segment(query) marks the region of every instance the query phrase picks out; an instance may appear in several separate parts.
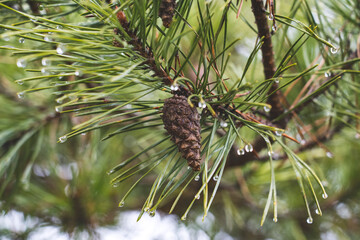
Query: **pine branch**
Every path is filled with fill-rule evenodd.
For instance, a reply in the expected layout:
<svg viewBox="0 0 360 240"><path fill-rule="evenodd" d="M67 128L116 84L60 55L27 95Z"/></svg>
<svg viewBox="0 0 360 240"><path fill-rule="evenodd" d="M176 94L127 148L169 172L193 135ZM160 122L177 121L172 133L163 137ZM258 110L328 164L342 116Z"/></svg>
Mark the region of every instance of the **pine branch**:
<svg viewBox="0 0 360 240"><path fill-rule="evenodd" d="M272 44L271 35L269 29L268 20L266 14L265 8L262 0L252 0L252 9L255 17L255 21L258 29L258 36L263 42L261 49L263 58L262 61L263 62L265 79L269 79L273 78L276 69L275 62L274 54ZM273 82L268 92L269 93L276 91L276 92L269 97L267 102L272 106L270 113L270 120L274 120L284 112L284 108L282 105L286 101L284 97L280 91L277 92L278 84ZM276 121L275 123L280 127L285 129L288 120L284 118Z"/></svg>

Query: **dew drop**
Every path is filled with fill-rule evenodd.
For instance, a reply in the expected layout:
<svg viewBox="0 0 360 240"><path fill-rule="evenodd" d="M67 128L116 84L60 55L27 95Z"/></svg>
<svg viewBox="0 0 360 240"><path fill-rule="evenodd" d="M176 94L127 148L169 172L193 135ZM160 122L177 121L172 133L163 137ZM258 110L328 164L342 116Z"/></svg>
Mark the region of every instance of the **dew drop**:
<svg viewBox="0 0 360 240"><path fill-rule="evenodd" d="M194 179L195 181L199 181L200 180L200 176L198 174Z"/></svg>
<svg viewBox="0 0 360 240"><path fill-rule="evenodd" d="M181 219L183 221L187 220L186 219L186 216L182 216Z"/></svg>
<svg viewBox="0 0 360 240"><path fill-rule="evenodd" d="M315 212L317 215L320 215L320 213L319 209L316 209Z"/></svg>
<svg viewBox="0 0 360 240"><path fill-rule="evenodd" d="M20 68L25 68L27 64L27 61L24 59L18 59L17 62L17 66Z"/></svg>
<svg viewBox="0 0 360 240"><path fill-rule="evenodd" d="M336 54L338 52L339 48L333 47L330 49L330 51L332 54Z"/></svg>
<svg viewBox="0 0 360 240"><path fill-rule="evenodd" d="M199 108L206 108L206 103L204 102L199 102L198 105Z"/></svg>
<svg viewBox="0 0 360 240"><path fill-rule="evenodd" d="M48 42L52 42L52 38L48 35L45 35L44 37L44 41Z"/></svg>
<svg viewBox="0 0 360 240"><path fill-rule="evenodd" d="M244 155L245 153L244 149L238 149L237 152L238 155Z"/></svg>
<svg viewBox="0 0 360 240"><path fill-rule="evenodd" d="M276 133L275 134L278 136L282 136L283 134L283 132L278 130L274 132Z"/></svg>
<svg viewBox="0 0 360 240"><path fill-rule="evenodd" d="M62 135L59 139L59 142L62 143L66 142L67 141L67 137L65 134L63 137ZM117 187L115 185L114 183L114 187Z"/></svg>
<svg viewBox="0 0 360 240"><path fill-rule="evenodd" d="M323 199L327 199L328 197L327 193L323 193L322 195Z"/></svg>
<svg viewBox="0 0 360 240"><path fill-rule="evenodd" d="M24 98L25 92L18 92L17 94L18 98Z"/></svg>
<svg viewBox="0 0 360 240"><path fill-rule="evenodd" d="M220 122L220 126L224 128L226 128L228 126L227 122L226 122L222 120Z"/></svg>
<svg viewBox="0 0 360 240"><path fill-rule="evenodd" d="M150 208L149 207L145 207L144 210L145 212L149 212L150 210Z"/></svg>
<svg viewBox="0 0 360 240"><path fill-rule="evenodd" d="M279 78L277 78L273 81L275 81L275 83L279 83L280 82Z"/></svg>
<svg viewBox="0 0 360 240"><path fill-rule="evenodd" d="M272 28L273 29L271 30L275 32L277 29L277 25L275 24L273 24Z"/></svg>
<svg viewBox="0 0 360 240"><path fill-rule="evenodd" d="M268 17L268 18L271 22L274 18L273 14L271 12Z"/></svg>
<svg viewBox="0 0 360 240"><path fill-rule="evenodd" d="M149 214L152 218L153 217L155 216L155 211L150 211Z"/></svg>
<svg viewBox="0 0 360 240"><path fill-rule="evenodd" d="M194 197L197 199L200 199L200 194L198 194Z"/></svg>
<svg viewBox="0 0 360 240"><path fill-rule="evenodd" d="M189 166L186 168L189 170L192 168Z"/></svg>
<svg viewBox="0 0 360 240"><path fill-rule="evenodd" d="M273 154L273 152L272 151L268 151L268 155L271 157Z"/></svg>
<svg viewBox="0 0 360 240"><path fill-rule="evenodd" d="M253 150L253 146L251 144L247 144L246 146L245 144L245 151L248 152L252 152Z"/></svg>
<svg viewBox="0 0 360 240"><path fill-rule="evenodd" d="M41 60L41 64L44 66L49 66L51 63L50 59L46 58L44 58Z"/></svg>
<svg viewBox="0 0 360 240"><path fill-rule="evenodd" d="M56 50L58 54L63 55L66 51L67 50L66 45L61 43L61 44L58 45Z"/></svg>
<svg viewBox="0 0 360 240"><path fill-rule="evenodd" d="M21 44L25 42L25 39L23 38L19 38L19 43L21 43Z"/></svg>
<svg viewBox="0 0 360 240"><path fill-rule="evenodd" d="M80 134L83 136L87 135L86 134L85 132Z"/></svg>
<svg viewBox="0 0 360 240"><path fill-rule="evenodd" d="M332 153L328 151L327 153L326 151L326 156L329 158L333 158L333 153Z"/></svg>
<svg viewBox="0 0 360 240"><path fill-rule="evenodd" d="M303 138L300 142L301 145L305 145L306 143L306 142Z"/></svg>
<svg viewBox="0 0 360 240"><path fill-rule="evenodd" d="M119 207L123 207L125 203L123 202L125 201L121 201L119 204Z"/></svg>
<svg viewBox="0 0 360 240"><path fill-rule="evenodd" d="M275 223L278 222L278 218L276 217L274 217L273 220Z"/></svg>
<svg viewBox="0 0 360 240"><path fill-rule="evenodd" d="M49 71L45 68L41 68L41 73L44 75L49 75Z"/></svg>
<svg viewBox="0 0 360 240"><path fill-rule="evenodd" d="M264 106L264 111L266 112L270 112L271 108L268 106Z"/></svg>
<svg viewBox="0 0 360 240"><path fill-rule="evenodd" d="M81 77L83 74L84 73L80 70L76 70L75 72L75 76L77 76Z"/></svg>
<svg viewBox="0 0 360 240"><path fill-rule="evenodd" d="M56 112L61 112L63 109L63 107L61 106L56 106L55 109Z"/></svg>
<svg viewBox="0 0 360 240"><path fill-rule="evenodd" d="M218 181L219 177L218 175L214 176L213 179L214 181Z"/></svg>
<svg viewBox="0 0 360 240"><path fill-rule="evenodd" d="M327 71L327 72L324 73L324 75L326 78L331 76L331 73Z"/></svg>
<svg viewBox="0 0 360 240"><path fill-rule="evenodd" d="M360 139L360 133L356 133L355 135L355 139Z"/></svg>
<svg viewBox="0 0 360 240"><path fill-rule="evenodd" d="M313 221L312 217L308 217L306 221L308 224L312 224L313 222Z"/></svg>
<svg viewBox="0 0 360 240"><path fill-rule="evenodd" d="M56 29L61 30L59 29L63 29L63 26L59 25L58 26L57 24Z"/></svg>
<svg viewBox="0 0 360 240"><path fill-rule="evenodd" d="M16 83L20 85L23 85L25 83L21 80L17 80Z"/></svg>
<svg viewBox="0 0 360 240"><path fill-rule="evenodd" d="M107 174L110 175L116 171L113 169L109 171L108 170Z"/></svg>
<svg viewBox="0 0 360 240"><path fill-rule="evenodd" d="M178 84L175 84L171 85L170 89L173 91L178 91L179 89L179 85Z"/></svg>

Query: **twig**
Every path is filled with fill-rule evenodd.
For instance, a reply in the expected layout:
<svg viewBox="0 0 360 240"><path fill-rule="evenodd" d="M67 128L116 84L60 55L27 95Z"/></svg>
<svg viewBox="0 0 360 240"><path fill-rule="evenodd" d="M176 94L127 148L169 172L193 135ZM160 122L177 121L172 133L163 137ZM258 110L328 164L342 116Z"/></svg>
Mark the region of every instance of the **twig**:
<svg viewBox="0 0 360 240"><path fill-rule="evenodd" d="M258 37L263 40L263 44L261 48L262 54L262 58L264 69L265 79L269 79L273 77L276 69L275 65L275 61L272 44L270 31L269 30L269 26L267 22L267 18L263 2L263 0L252 0L252 9L255 17L255 21L258 29ZM285 100L284 96L280 91L276 91L274 94L270 95L268 99L268 103L272 106L270 113L270 120L276 119L276 118L284 113L284 109L282 104ZM275 122L280 128L285 128L287 123L287 119L283 118ZM278 83L273 83L269 90L269 93L275 91L278 87Z"/></svg>

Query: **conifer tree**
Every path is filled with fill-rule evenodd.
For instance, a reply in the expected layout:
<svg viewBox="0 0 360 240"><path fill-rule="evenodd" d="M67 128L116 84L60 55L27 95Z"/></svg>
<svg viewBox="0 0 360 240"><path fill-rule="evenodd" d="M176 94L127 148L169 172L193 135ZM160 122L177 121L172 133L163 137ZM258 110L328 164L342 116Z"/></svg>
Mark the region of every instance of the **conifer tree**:
<svg viewBox="0 0 360 240"><path fill-rule="evenodd" d="M328 197L326 189L332 182L326 162L340 162L342 157L349 156L331 145L330 141L352 137L347 152L358 151L360 130L359 85L360 4L357 0L323 1L228 0L144 0L114 1L90 0L4 1L0 2L0 20L1 52L5 59L16 58L16 64L1 63L1 72L0 177L0 198L7 209L17 209L53 224L58 224L49 214L57 217L65 231L71 233L78 230L94 231L96 226L113 224L115 215L101 216L113 212L117 205L140 210L139 219L146 213L153 215L159 210L177 214L185 221L193 206L200 209L204 220L213 209L212 204L224 210L227 224L243 224L244 218L253 218L266 227L265 219L269 214L275 223L290 213L301 212L299 221L313 223L314 213L322 215L322 201ZM28 201L41 203L41 197L51 206L59 205L50 212L40 211ZM249 210L241 216L239 202L257 211L253 216ZM339 189L331 201L340 200ZM301 209L295 199L301 197L303 201ZM93 208L104 203L104 198L109 201L100 209ZM350 189L357 189L359 180ZM112 177L110 185L108 175Z"/></svg>

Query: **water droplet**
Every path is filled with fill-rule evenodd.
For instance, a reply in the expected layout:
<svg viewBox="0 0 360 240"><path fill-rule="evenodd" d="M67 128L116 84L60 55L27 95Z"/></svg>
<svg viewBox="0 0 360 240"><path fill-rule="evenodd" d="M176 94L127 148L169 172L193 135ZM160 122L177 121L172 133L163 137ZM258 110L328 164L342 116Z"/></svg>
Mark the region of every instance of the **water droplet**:
<svg viewBox="0 0 360 240"><path fill-rule="evenodd" d="M52 40L52 39L49 35L45 35L44 37L44 41L49 42L53 41Z"/></svg>
<svg viewBox="0 0 360 240"><path fill-rule="evenodd" d="M284 131L280 131L279 130L275 131L275 134L278 136L282 136L283 132Z"/></svg>
<svg viewBox="0 0 360 240"><path fill-rule="evenodd" d="M23 85L25 83L21 80L17 80L16 83L20 85Z"/></svg>
<svg viewBox="0 0 360 240"><path fill-rule="evenodd" d="M149 214L152 218L153 217L155 216L155 211L150 211Z"/></svg>
<svg viewBox="0 0 360 240"><path fill-rule="evenodd" d="M121 201L119 204L119 207L123 207L125 203L123 202L125 201Z"/></svg>
<svg viewBox="0 0 360 240"><path fill-rule="evenodd" d="M77 76L81 77L83 74L84 73L80 70L76 70L75 72L75 76Z"/></svg>
<svg viewBox="0 0 360 240"><path fill-rule="evenodd" d="M44 66L49 66L51 63L50 59L46 58L44 58L41 60L41 64Z"/></svg>
<svg viewBox="0 0 360 240"><path fill-rule="evenodd" d="M200 180L200 176L198 174L194 179L195 181L199 181Z"/></svg>
<svg viewBox="0 0 360 240"><path fill-rule="evenodd" d="M272 28L273 29L271 30L275 32L277 29L277 25L275 24L273 24Z"/></svg>
<svg viewBox="0 0 360 240"><path fill-rule="evenodd" d="M322 195L323 199L327 199L328 197L327 193L323 193Z"/></svg>
<svg viewBox="0 0 360 240"><path fill-rule="evenodd" d="M25 92L18 92L17 94L18 98L24 98Z"/></svg>
<svg viewBox="0 0 360 240"><path fill-rule="evenodd" d="M300 142L301 145L305 145L306 143L306 142L303 138Z"/></svg>
<svg viewBox="0 0 360 240"><path fill-rule="evenodd" d="M268 18L271 22L274 18L273 14L271 12L268 17Z"/></svg>
<svg viewBox="0 0 360 240"><path fill-rule="evenodd" d="M277 77L274 81L276 82L274 83L279 83L280 81L279 77L278 79Z"/></svg>
<svg viewBox="0 0 360 240"><path fill-rule="evenodd" d="M170 86L170 89L173 91L178 91L179 89L179 85L178 84L174 84Z"/></svg>
<svg viewBox="0 0 360 240"><path fill-rule="evenodd" d="M38 10L41 10L39 11L44 10L44 6L43 5L39 5Z"/></svg>
<svg viewBox="0 0 360 240"><path fill-rule="evenodd" d="M63 109L63 107L61 106L56 106L55 109L56 112L61 112Z"/></svg>
<svg viewBox="0 0 360 240"><path fill-rule="evenodd" d="M150 210L150 208L149 207L145 207L144 210L145 212L149 212Z"/></svg>
<svg viewBox="0 0 360 240"><path fill-rule="evenodd" d="M324 73L325 78L326 77L330 77L331 75L332 74L328 71Z"/></svg>
<svg viewBox="0 0 360 240"><path fill-rule="evenodd" d="M112 169L106 173L109 175L115 172L115 171L116 170Z"/></svg>
<svg viewBox="0 0 360 240"><path fill-rule="evenodd" d="M237 152L238 155L244 155L245 153L244 149L238 149Z"/></svg>
<svg viewBox="0 0 360 240"><path fill-rule="evenodd" d="M313 221L312 217L308 217L306 221L308 224L312 224L313 222Z"/></svg>
<svg viewBox="0 0 360 240"><path fill-rule="evenodd" d="M316 209L315 212L317 215L320 215L320 213L319 209Z"/></svg>
<svg viewBox="0 0 360 240"><path fill-rule="evenodd" d="M264 111L266 112L270 112L271 108L268 106L264 106Z"/></svg>
<svg viewBox="0 0 360 240"><path fill-rule="evenodd" d="M189 166L186 168L189 170L192 168Z"/></svg>
<svg viewBox="0 0 360 240"><path fill-rule="evenodd" d="M329 158L333 158L333 154L329 151L327 153L326 151L326 156Z"/></svg>
<svg viewBox="0 0 360 240"><path fill-rule="evenodd" d="M355 139L360 139L360 133L356 133L355 135Z"/></svg>
<svg viewBox="0 0 360 240"><path fill-rule="evenodd" d="M83 136L87 135L86 134L85 132L80 134Z"/></svg>
<svg viewBox="0 0 360 240"><path fill-rule="evenodd" d="M275 223L278 222L278 218L276 217L274 217L273 220Z"/></svg>
<svg viewBox="0 0 360 240"><path fill-rule="evenodd" d="M245 151L248 152L252 152L253 150L253 146L251 144L247 144L246 146L245 144Z"/></svg>
<svg viewBox="0 0 360 240"><path fill-rule="evenodd" d="M206 108L206 103L204 102L199 102L198 105L199 108Z"/></svg>
<svg viewBox="0 0 360 240"><path fill-rule="evenodd" d="M339 48L334 47L330 49L330 51L332 54L336 54L338 52Z"/></svg>
<svg viewBox="0 0 360 240"><path fill-rule="evenodd" d="M220 122L220 126L224 128L226 128L228 126L227 122L226 122L222 120Z"/></svg>
<svg viewBox="0 0 360 240"><path fill-rule="evenodd" d="M58 54L62 55L66 52L67 48L66 45L61 43L61 44L58 45L56 50Z"/></svg>
<svg viewBox="0 0 360 240"><path fill-rule="evenodd" d="M17 66L20 68L25 68L27 64L27 61L24 59L18 59L17 62Z"/></svg>
<svg viewBox="0 0 360 240"><path fill-rule="evenodd" d="M268 151L269 158L270 157L274 154L273 153L272 151Z"/></svg>
<svg viewBox="0 0 360 240"><path fill-rule="evenodd" d="M49 75L49 72L47 68L41 68L41 73L44 75Z"/></svg>
<svg viewBox="0 0 360 240"><path fill-rule="evenodd" d="M59 142L62 143L66 142L67 141L67 137L65 134L63 137L62 135L59 139ZM114 184L114 186L115 186L115 185Z"/></svg>
<svg viewBox="0 0 360 240"><path fill-rule="evenodd" d="M181 219L183 221L187 220L186 219L186 216L182 216Z"/></svg>
<svg viewBox="0 0 360 240"><path fill-rule="evenodd" d="M61 30L59 29L63 29L63 26L59 25L58 26L57 24L56 29Z"/></svg>
<svg viewBox="0 0 360 240"><path fill-rule="evenodd" d="M23 38L19 38L19 43L24 43L25 41L25 39Z"/></svg>
<svg viewBox="0 0 360 240"><path fill-rule="evenodd" d="M194 197L197 199L200 199L200 194L198 194Z"/></svg>
<svg viewBox="0 0 360 240"><path fill-rule="evenodd" d="M219 177L218 175L214 176L213 179L214 181L218 181Z"/></svg>

